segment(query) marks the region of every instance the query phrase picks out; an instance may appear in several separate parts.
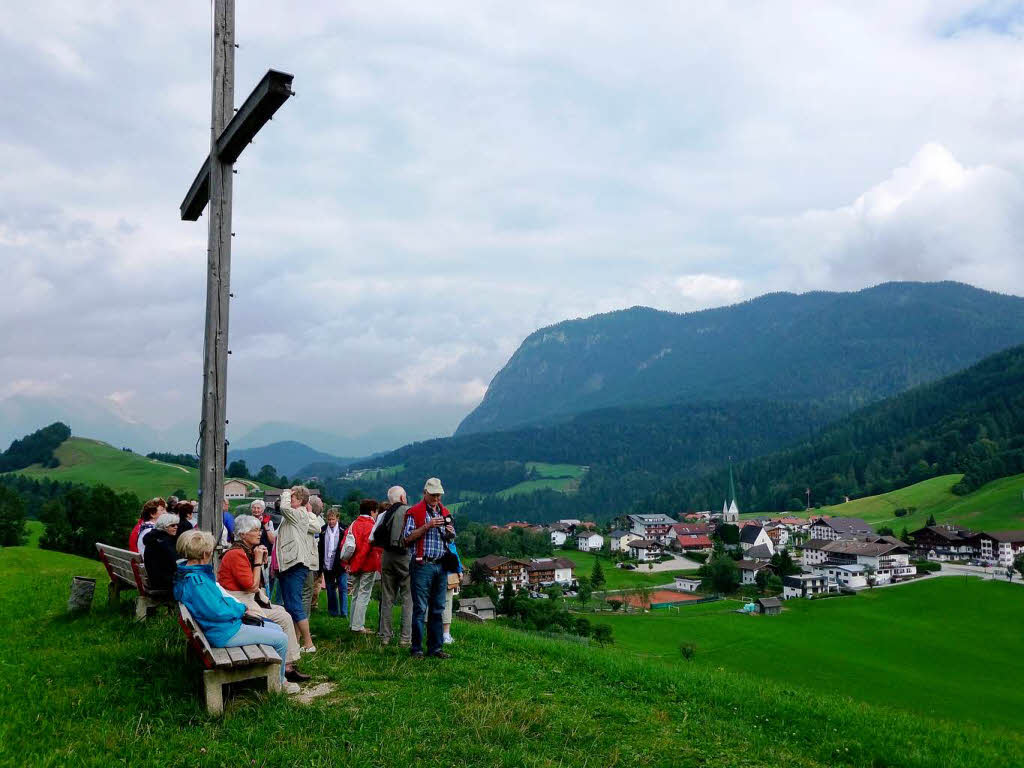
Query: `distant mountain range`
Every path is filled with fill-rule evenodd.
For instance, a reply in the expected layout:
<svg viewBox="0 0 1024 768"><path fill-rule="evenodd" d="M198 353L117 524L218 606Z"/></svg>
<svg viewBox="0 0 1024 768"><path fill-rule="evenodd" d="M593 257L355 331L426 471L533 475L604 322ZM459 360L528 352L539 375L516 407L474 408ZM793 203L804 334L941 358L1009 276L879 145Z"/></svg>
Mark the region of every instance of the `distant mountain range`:
<svg viewBox="0 0 1024 768"><path fill-rule="evenodd" d="M339 457L318 451L303 443L289 440L281 441L258 447L228 451L228 463L238 460L245 461L251 474L255 475L261 467L268 464L274 466L278 473L292 478L304 468L314 464L334 467L339 471L353 462L353 458Z"/></svg>
<svg viewBox="0 0 1024 768"><path fill-rule="evenodd" d="M481 404L461 422L456 435L511 429L522 425L552 423L595 408L756 399L820 404L840 414L954 372L1007 347L1024 342L1024 298L993 293L958 283L889 283L852 293L769 294L741 304L682 315L639 307L556 324L530 334L491 383Z"/></svg>

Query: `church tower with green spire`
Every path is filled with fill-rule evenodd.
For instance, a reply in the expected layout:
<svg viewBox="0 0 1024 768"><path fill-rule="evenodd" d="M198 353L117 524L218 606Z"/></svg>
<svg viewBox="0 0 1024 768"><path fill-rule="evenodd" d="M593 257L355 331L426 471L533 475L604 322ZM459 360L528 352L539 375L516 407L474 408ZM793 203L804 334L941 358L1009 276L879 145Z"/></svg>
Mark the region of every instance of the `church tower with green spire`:
<svg viewBox="0 0 1024 768"><path fill-rule="evenodd" d="M729 493L723 506L723 518L721 522L736 525L739 521L739 512L736 500L736 492L731 458L730 456L729 469Z"/></svg>

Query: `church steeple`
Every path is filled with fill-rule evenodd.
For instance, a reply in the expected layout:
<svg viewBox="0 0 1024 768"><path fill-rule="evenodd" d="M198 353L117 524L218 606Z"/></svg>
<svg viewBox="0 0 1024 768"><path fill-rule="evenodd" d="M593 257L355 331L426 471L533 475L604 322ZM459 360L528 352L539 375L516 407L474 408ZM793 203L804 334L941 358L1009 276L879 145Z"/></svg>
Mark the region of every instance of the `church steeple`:
<svg viewBox="0 0 1024 768"><path fill-rule="evenodd" d="M736 501L736 493L733 474L732 462L730 456L729 467L729 501L734 505Z"/></svg>

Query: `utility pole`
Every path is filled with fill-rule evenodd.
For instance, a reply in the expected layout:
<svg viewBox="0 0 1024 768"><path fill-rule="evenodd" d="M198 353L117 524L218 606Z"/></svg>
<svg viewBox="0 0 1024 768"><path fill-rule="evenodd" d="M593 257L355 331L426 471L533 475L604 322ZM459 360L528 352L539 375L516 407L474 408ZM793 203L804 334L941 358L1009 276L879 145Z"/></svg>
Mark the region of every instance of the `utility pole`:
<svg viewBox="0 0 1024 768"><path fill-rule="evenodd" d="M207 292L206 302L202 404L200 427L200 524L219 540L223 524L222 502L226 459L227 358L230 353L228 345L231 257L233 167L241 152L291 94L292 75L270 69L237 111L234 104L235 0L213 0L211 67L212 89L210 152L180 207L181 219L196 221L209 201Z"/></svg>

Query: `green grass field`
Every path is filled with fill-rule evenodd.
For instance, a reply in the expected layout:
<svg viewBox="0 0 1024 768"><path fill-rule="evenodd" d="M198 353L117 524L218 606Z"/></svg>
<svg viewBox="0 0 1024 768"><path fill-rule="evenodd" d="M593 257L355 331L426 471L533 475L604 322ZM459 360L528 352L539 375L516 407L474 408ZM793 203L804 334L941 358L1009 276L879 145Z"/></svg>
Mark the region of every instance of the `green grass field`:
<svg viewBox="0 0 1024 768"><path fill-rule="evenodd" d="M456 623L450 661L413 660L403 651L348 632L346 621L315 613L311 622L319 651L299 664L317 680L335 682L337 690L304 706L284 696L250 691L229 700L223 718L207 717L199 699L199 666L186 655L180 629L165 612L133 623L128 599L112 610L105 605L103 568L95 561L22 547L0 549L0 620L9 630L0 635L0 765L5 766L350 766L696 766L722 768L737 766L973 768L1024 765L1024 740L1019 729L966 724L954 710L931 718L890 707L920 691L859 701L843 696L846 686L824 694L804 687L817 670L813 656L798 679L780 682L749 675L756 659L769 669L778 657L747 648L747 668L742 675L704 663L672 666L633 658L619 650L564 644L497 626ZM63 612L72 575L94 575L100 587L91 613L72 619ZM976 668L975 661L1003 661L962 648L943 668ZM1011 680L1012 666L971 678L971 686L994 688L989 675L1001 671ZM829 663L839 668L850 641L848 636ZM910 665L922 656L905 648L900 664Z"/></svg>
<svg viewBox="0 0 1024 768"><path fill-rule="evenodd" d="M606 557L600 557L602 568L605 578L604 590L625 589L642 585L654 586L672 583L674 575L691 574L696 570L685 570L649 573L640 568L636 570L626 570L615 568L612 560ZM575 575L590 577L594 562L600 556L587 552L582 552L575 550L556 550L554 556L567 558L576 563Z"/></svg>
<svg viewBox="0 0 1024 768"><path fill-rule="evenodd" d="M956 523L977 530L1005 530L1024 529L1024 474L996 480L965 496L954 495L951 490L963 475L954 474L932 478L913 485L884 494L856 499L844 504L814 510L813 515L822 514L859 517L876 526L889 525L898 533L905 526L911 531L923 527L932 513L938 522ZM893 513L897 508L917 507L913 514L898 517ZM806 518L806 513L786 513Z"/></svg>
<svg viewBox="0 0 1024 768"><path fill-rule="evenodd" d="M579 479L586 473L587 468L581 465L567 464L553 464L541 462L527 462L526 467L527 471L535 471L539 476L549 478L574 478Z"/></svg>
<svg viewBox="0 0 1024 768"><path fill-rule="evenodd" d="M644 657L664 660L675 666L687 665L679 651L680 642L695 642L698 651L690 665L710 669L725 668L758 679L814 689L822 693L837 691L859 700L881 702L929 716L973 721L980 724L1019 728L1024 700L1024 658L1021 654L1021 617L1024 613L1024 587L974 578L943 577L901 586L863 592L854 597L787 601L781 617L747 616L733 613L737 603L711 603L645 614L610 615L619 650Z"/></svg>
<svg viewBox="0 0 1024 768"><path fill-rule="evenodd" d="M36 465L20 471L19 474L37 478L46 477L61 481L91 485L104 484L116 490L133 492L141 499L172 495L175 490L183 490L194 498L198 485L198 470L157 461L138 454L126 452L102 442L80 437L71 437L55 450L55 454L61 465L55 468L46 468ZM260 491L267 486L250 481L243 481Z"/></svg>
<svg viewBox="0 0 1024 768"><path fill-rule="evenodd" d="M539 462L526 462L526 470L536 472L539 478L524 481L497 492L495 496L505 499L518 495L531 493L543 490L552 490L565 493L572 493L578 489L583 476L587 470L585 466L568 464L554 464Z"/></svg>

